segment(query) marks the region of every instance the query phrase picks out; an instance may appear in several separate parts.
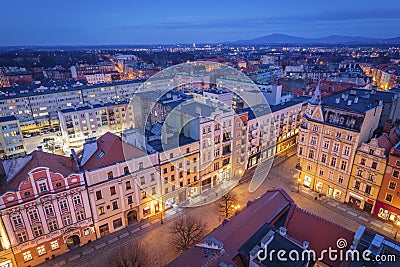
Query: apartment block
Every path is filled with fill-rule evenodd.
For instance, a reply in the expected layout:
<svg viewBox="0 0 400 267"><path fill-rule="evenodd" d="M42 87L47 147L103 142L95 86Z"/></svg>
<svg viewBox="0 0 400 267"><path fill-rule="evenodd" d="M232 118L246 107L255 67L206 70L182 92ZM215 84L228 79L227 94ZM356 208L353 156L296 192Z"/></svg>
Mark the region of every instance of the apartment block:
<svg viewBox="0 0 400 267"><path fill-rule="evenodd" d="M26 151L23 143L23 139L22 134L20 128L19 120L14 116L7 116L3 117L0 117L0 157L5 159L25 155Z"/></svg>
<svg viewBox="0 0 400 267"><path fill-rule="evenodd" d="M133 110L131 105L127 102L117 102L113 103L104 103L92 105L88 104L77 106L70 108L61 110L58 112L62 137L66 145L70 147L78 147L83 144L84 140L87 138L97 137L108 132L117 133L121 133L124 129L133 127Z"/></svg>

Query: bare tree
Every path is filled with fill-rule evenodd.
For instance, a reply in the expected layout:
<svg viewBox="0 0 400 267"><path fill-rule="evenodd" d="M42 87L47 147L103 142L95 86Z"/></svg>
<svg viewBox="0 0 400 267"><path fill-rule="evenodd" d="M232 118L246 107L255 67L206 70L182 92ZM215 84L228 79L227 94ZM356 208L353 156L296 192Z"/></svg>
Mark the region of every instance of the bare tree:
<svg viewBox="0 0 400 267"><path fill-rule="evenodd" d="M171 228L171 232L173 235L172 239L172 243L176 250L180 252L185 251L193 245L199 242L203 238L205 234L206 224L202 220L195 217L191 215L186 215L175 220Z"/></svg>
<svg viewBox="0 0 400 267"><path fill-rule="evenodd" d="M147 251L142 247L140 243L133 241L129 241L128 243L120 245L109 253L107 257L107 266L112 267L143 267L148 266L149 260Z"/></svg>
<svg viewBox="0 0 400 267"><path fill-rule="evenodd" d="M217 205L218 206L221 213L227 218L231 217L235 212L238 206L237 205L237 198L236 194L231 191L230 191L227 193L218 200Z"/></svg>

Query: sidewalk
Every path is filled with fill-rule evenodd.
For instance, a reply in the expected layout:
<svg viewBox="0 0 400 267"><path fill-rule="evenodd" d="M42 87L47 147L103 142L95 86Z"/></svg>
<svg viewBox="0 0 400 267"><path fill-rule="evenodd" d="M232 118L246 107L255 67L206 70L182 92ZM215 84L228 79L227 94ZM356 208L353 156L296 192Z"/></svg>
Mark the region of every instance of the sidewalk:
<svg viewBox="0 0 400 267"><path fill-rule="evenodd" d="M314 201L318 202L323 205L330 209L334 209L336 212L340 212L343 215L349 216L356 221L361 225L364 225L378 232L391 238L393 238L396 232L396 228L392 225L388 223L382 221L370 214L353 208L344 203L339 202L330 198L322 199L319 198L319 193L315 192L303 187L304 188L300 188L300 194ZM317 200L314 198L317 197Z"/></svg>

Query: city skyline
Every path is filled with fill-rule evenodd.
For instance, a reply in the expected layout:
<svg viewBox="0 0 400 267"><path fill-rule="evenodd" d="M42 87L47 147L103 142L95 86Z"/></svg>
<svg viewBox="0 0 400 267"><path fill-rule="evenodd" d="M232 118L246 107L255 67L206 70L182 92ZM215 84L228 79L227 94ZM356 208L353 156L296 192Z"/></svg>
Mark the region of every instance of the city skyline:
<svg viewBox="0 0 400 267"><path fill-rule="evenodd" d="M309 38L317 38L332 35L342 35L381 38L394 38L400 25L398 14L400 10L400 3L391 0L384 6L373 6L372 1L358 1L346 2L342 0L332 3L315 3L311 1L304 1L300 4L289 1L286 5L272 2L254 1L250 6L238 1L231 1L229 5L204 0L201 5L179 1L173 3L155 2L150 8L148 4L122 1L112 5L102 1L80 3L74 0L61 8L48 1L44 1L32 3L28 1L18 2L25 7L16 17L12 12L3 14L0 19L1 25L8 25L3 29L4 37L0 42L0 46L19 45L78 45L145 44L202 43L225 42L256 38L266 35L277 33ZM5 11L17 8L11 1L3 4Z"/></svg>

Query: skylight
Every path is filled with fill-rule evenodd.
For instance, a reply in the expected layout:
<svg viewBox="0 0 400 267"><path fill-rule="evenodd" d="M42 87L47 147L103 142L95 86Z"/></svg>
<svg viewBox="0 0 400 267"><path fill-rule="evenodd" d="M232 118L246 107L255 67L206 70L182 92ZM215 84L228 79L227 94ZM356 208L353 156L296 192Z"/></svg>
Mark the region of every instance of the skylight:
<svg viewBox="0 0 400 267"><path fill-rule="evenodd" d="M97 155L98 158L100 159L104 157L105 153L104 151L100 150Z"/></svg>

